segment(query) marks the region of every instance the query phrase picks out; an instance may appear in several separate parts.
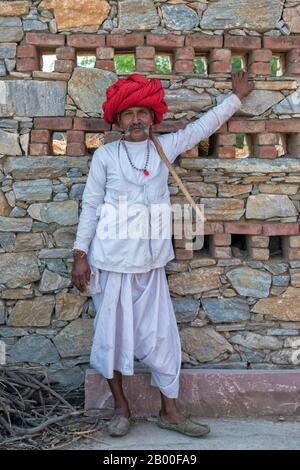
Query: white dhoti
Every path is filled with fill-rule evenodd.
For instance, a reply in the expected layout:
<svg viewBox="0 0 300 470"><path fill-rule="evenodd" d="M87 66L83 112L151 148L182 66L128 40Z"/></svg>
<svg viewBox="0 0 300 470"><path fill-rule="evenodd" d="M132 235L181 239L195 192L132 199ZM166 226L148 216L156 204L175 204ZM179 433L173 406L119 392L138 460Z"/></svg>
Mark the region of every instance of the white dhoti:
<svg viewBox="0 0 300 470"><path fill-rule="evenodd" d="M94 320L94 335L91 353L91 366L108 379L113 378L113 370L118 370L124 375L134 375L134 356L150 368L151 372L151 385L159 388L162 394L170 398L177 398L179 391L179 380L181 365L181 344L173 305L171 300L164 266L145 273L119 273L101 270L91 267L90 293L92 296L96 312L96 316Z"/></svg>

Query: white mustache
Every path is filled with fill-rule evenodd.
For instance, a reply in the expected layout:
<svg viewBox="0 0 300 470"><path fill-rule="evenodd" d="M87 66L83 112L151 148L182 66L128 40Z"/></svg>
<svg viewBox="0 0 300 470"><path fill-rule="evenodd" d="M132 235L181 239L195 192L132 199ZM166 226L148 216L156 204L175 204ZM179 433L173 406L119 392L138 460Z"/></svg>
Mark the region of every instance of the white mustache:
<svg viewBox="0 0 300 470"><path fill-rule="evenodd" d="M145 133L149 134L149 127L146 125L142 123L138 123L140 124L130 124L125 131L125 135L127 135L131 133L134 129L143 129Z"/></svg>

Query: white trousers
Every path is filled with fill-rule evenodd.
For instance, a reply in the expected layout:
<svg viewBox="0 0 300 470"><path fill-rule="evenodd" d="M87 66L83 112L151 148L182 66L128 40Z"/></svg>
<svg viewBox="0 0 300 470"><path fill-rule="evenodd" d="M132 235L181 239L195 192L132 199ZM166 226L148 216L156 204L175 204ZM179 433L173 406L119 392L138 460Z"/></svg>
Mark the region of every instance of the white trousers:
<svg viewBox="0 0 300 470"><path fill-rule="evenodd" d="M134 356L150 368L151 372L151 385L158 387L162 394L170 398L177 398L179 391L179 380L181 365L181 344L173 305L171 300L164 267L154 269L146 273L119 273L101 270L91 267L92 274L90 291L95 306L96 314L94 321L94 335L91 353L90 365L108 379L113 378L113 370L118 370L124 375L134 375Z"/></svg>

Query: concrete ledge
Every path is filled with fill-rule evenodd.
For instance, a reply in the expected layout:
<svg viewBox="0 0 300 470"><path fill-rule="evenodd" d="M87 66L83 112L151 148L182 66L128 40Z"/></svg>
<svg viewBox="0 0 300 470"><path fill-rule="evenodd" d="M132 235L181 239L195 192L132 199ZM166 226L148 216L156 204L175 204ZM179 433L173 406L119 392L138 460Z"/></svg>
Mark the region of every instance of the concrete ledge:
<svg viewBox="0 0 300 470"><path fill-rule="evenodd" d="M247 370L239 371L235 370L183 369L181 373L179 402L182 408L188 412L206 417L239 417L280 416L300 416L300 370ZM160 407L160 394L158 389L150 385L150 372L142 369L136 371L134 376L123 376L123 382L124 390L129 401L133 417L139 417L157 416ZM106 379L94 370L88 369L86 373L85 388L85 408L88 414L95 414L105 417L113 415L113 399Z"/></svg>

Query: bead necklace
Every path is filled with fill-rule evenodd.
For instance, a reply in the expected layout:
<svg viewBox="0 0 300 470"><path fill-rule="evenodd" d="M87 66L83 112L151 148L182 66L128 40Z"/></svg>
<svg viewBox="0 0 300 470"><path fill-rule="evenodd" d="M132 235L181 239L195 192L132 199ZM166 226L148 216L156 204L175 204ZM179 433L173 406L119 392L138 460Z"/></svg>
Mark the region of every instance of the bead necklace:
<svg viewBox="0 0 300 470"><path fill-rule="evenodd" d="M145 168L138 168L132 163L128 150L124 141L124 136L122 140L121 138L121 141L125 149L126 154L128 158L129 162L134 169L139 171L143 171L143 174L146 176L150 175L150 173L147 169L148 161L149 163L150 147L150 139L147 139L147 148L146 161L144 167Z"/></svg>

